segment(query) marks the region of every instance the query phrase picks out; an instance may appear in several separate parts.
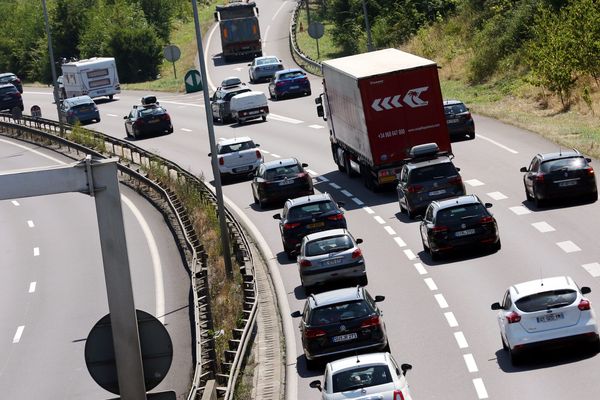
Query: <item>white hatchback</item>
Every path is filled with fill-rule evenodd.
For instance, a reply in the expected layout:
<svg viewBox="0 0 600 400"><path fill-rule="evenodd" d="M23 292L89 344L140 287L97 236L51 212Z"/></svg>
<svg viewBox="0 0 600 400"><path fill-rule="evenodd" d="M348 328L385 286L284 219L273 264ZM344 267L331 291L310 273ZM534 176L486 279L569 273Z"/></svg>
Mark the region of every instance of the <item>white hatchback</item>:
<svg viewBox="0 0 600 400"><path fill-rule="evenodd" d="M310 386L321 391L323 400L362 399L395 400L412 400L409 386L405 376L407 371L413 368L410 364L403 364L399 366L393 357L389 352L380 352L353 356L329 362L326 366L322 384L320 380L311 381Z"/></svg>
<svg viewBox="0 0 600 400"><path fill-rule="evenodd" d="M501 303L496 302L491 305L492 310L498 310L497 318L499 326L503 348L508 351L513 364L518 364L524 350L540 347L559 346L572 342L582 342L590 344L592 349L597 352L600 347L599 332L595 314L588 299L582 296L591 292L589 287L579 287L568 275L548 278L538 279L513 285L507 290Z"/></svg>

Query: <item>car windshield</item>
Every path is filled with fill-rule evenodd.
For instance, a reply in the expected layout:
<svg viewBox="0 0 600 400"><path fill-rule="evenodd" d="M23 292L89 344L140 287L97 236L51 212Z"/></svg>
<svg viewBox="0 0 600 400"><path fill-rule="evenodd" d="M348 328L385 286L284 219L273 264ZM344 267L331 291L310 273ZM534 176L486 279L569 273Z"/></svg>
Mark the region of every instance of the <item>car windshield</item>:
<svg viewBox="0 0 600 400"><path fill-rule="evenodd" d="M13 86L9 87L0 88L0 94L5 94L14 93L16 92L16 88Z"/></svg>
<svg viewBox="0 0 600 400"><path fill-rule="evenodd" d="M357 389L361 388L386 384L392 382L392 376L387 365L371 365L373 366L354 367L350 370L342 371L332 375L333 391L334 393L338 393Z"/></svg>
<svg viewBox="0 0 600 400"><path fill-rule="evenodd" d="M284 166L280 166L266 170L265 177L266 180L273 180L282 179L286 177L298 175L301 172L300 167L297 163L292 165Z"/></svg>
<svg viewBox="0 0 600 400"><path fill-rule="evenodd" d="M366 317L370 315L374 312L365 300L358 300L350 302L335 304L317 308L312 311L309 323L312 326L321 326Z"/></svg>
<svg viewBox="0 0 600 400"><path fill-rule="evenodd" d="M282 80L287 79L291 79L305 76L305 74L301 71L296 71L294 72L289 72L282 74L280 74L278 79Z"/></svg>
<svg viewBox="0 0 600 400"><path fill-rule="evenodd" d="M458 114L463 113L468 111L465 105L461 103L461 104L446 105L444 108L445 112L445 114Z"/></svg>
<svg viewBox="0 0 600 400"><path fill-rule="evenodd" d="M327 200L325 201L315 202L293 207L289 209L287 216L287 220L296 220L321 214L335 210L336 207L331 201Z"/></svg>
<svg viewBox="0 0 600 400"><path fill-rule="evenodd" d="M306 246L305 253L306 256L314 256L343 251L350 249L354 247L354 245L351 239L348 235L339 235L337 236L329 237L308 242Z"/></svg>
<svg viewBox="0 0 600 400"><path fill-rule="evenodd" d="M545 310L552 308L564 307L573 303L577 297L577 292L572 289L558 289L555 290L538 293L523 297L517 300L515 304L519 309L525 312L533 312Z"/></svg>
<svg viewBox="0 0 600 400"><path fill-rule="evenodd" d="M541 172L547 173L556 171L569 170L575 170L580 169L586 167L587 163L584 157L577 156L577 157L564 158L555 160L551 160L541 163Z"/></svg>
<svg viewBox="0 0 600 400"><path fill-rule="evenodd" d="M159 107L144 107L139 110L139 113L140 117L144 117L148 116L157 115L163 114L163 109Z"/></svg>
<svg viewBox="0 0 600 400"><path fill-rule="evenodd" d="M430 165L423 167L417 168L411 171L409 175L409 183L420 183L444 178L452 176L458 175L458 172L453 164L449 162L443 163Z"/></svg>
<svg viewBox="0 0 600 400"><path fill-rule="evenodd" d="M270 64L279 63L279 60L275 57L269 57L271 58L266 58L258 60L256 64L259 65L263 65Z"/></svg>
<svg viewBox="0 0 600 400"><path fill-rule="evenodd" d="M248 142L243 142L235 143L227 145L223 145L219 150L219 154L225 154L255 148L254 142L250 141L246 141Z"/></svg>
<svg viewBox="0 0 600 400"><path fill-rule="evenodd" d="M441 225L452 224L473 218L480 218L488 215L486 208L480 203L463 205L439 210L436 216L436 225Z"/></svg>

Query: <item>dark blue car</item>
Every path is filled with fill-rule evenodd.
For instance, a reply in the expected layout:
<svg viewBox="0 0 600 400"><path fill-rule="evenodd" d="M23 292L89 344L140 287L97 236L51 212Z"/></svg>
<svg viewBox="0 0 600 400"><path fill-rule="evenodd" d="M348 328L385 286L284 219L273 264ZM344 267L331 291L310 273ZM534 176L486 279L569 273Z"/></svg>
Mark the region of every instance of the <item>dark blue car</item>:
<svg viewBox="0 0 600 400"><path fill-rule="evenodd" d="M278 70L275 74L269 85L269 92L271 99L279 100L281 98L291 95L311 95L311 90L310 83L306 74L304 71L298 68L293 68L279 71Z"/></svg>

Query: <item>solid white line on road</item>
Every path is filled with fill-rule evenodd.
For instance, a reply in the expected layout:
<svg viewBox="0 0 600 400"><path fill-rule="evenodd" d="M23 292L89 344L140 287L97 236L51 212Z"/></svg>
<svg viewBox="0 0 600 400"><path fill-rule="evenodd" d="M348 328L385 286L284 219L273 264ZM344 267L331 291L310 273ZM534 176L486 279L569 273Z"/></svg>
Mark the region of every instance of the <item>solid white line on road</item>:
<svg viewBox="0 0 600 400"><path fill-rule="evenodd" d="M109 113L108 113L105 115L112 117L118 117L118 115Z"/></svg>
<svg viewBox="0 0 600 400"><path fill-rule="evenodd" d="M40 251L39 247L34 247L33 251L33 255L35 256L39 256L40 255Z"/></svg>
<svg viewBox="0 0 600 400"><path fill-rule="evenodd" d="M34 281L32 282L30 282L29 291L27 292L31 293L34 293L36 289L36 282Z"/></svg>
<svg viewBox="0 0 600 400"><path fill-rule="evenodd" d="M392 235L396 235L396 233L392 227L388 226L384 226L384 228L388 234Z"/></svg>
<svg viewBox="0 0 600 400"><path fill-rule="evenodd" d="M417 271L420 275L423 275L427 274L427 270L423 267L422 263L415 263L414 266Z"/></svg>
<svg viewBox="0 0 600 400"><path fill-rule="evenodd" d="M273 153L271 153L271 157L272 156L276 158L281 158L281 156L277 154Z"/></svg>
<svg viewBox="0 0 600 400"><path fill-rule="evenodd" d="M310 125L307 127L315 129L323 129L324 127L325 126L317 125Z"/></svg>
<svg viewBox="0 0 600 400"><path fill-rule="evenodd" d="M13 338L13 339L12 343L14 344L19 343L20 340L24 330L25 326L19 326Z"/></svg>
<svg viewBox="0 0 600 400"><path fill-rule="evenodd" d="M310 175L314 176L318 176L319 174L316 172L310 169L305 169Z"/></svg>
<svg viewBox="0 0 600 400"><path fill-rule="evenodd" d="M35 227L34 222L32 220L28 220L27 223L30 228L31 228Z"/></svg>
<svg viewBox="0 0 600 400"><path fill-rule="evenodd" d="M448 304L443 295L441 294L437 294L433 296L435 297L435 298L438 303L439 307L443 309L446 308L448 308Z"/></svg>
<svg viewBox="0 0 600 400"><path fill-rule="evenodd" d="M278 121L285 122L293 124L300 124L304 122L304 121L299 120L292 118L270 113L269 115L269 119L277 120Z"/></svg>
<svg viewBox="0 0 600 400"><path fill-rule="evenodd" d="M270 154L270 152L266 150L262 149L260 149L260 151L266 154Z"/></svg>
<svg viewBox="0 0 600 400"><path fill-rule="evenodd" d="M403 251L405 255L408 259L408 260L412 260L411 261L417 258L415 254L409 249L407 249Z"/></svg>
<svg viewBox="0 0 600 400"><path fill-rule="evenodd" d="M180 128L181 131L188 132L192 132L192 130L187 128Z"/></svg>
<svg viewBox="0 0 600 400"><path fill-rule="evenodd" d="M438 290L438 288L433 279L431 278L425 278L424 281L430 290L433 291Z"/></svg>
<svg viewBox="0 0 600 400"><path fill-rule="evenodd" d="M565 241L561 242L556 243L561 249L567 253L576 252L581 251L581 248L580 248L571 241Z"/></svg>
<svg viewBox="0 0 600 400"><path fill-rule="evenodd" d="M375 213L374 210L373 211L370 207L366 206L362 208L364 209L362 210L364 210L369 214L373 214Z"/></svg>
<svg viewBox="0 0 600 400"><path fill-rule="evenodd" d="M385 224L385 220L381 217L379 216L375 216L374 219L380 224Z"/></svg>
<svg viewBox="0 0 600 400"><path fill-rule="evenodd" d="M363 201L355 197L352 198L352 199L357 205L361 206L365 203Z"/></svg>
<svg viewBox="0 0 600 400"><path fill-rule="evenodd" d="M488 398L488 394L482 379L481 378L477 378L472 380L479 399L486 399Z"/></svg>
<svg viewBox="0 0 600 400"><path fill-rule="evenodd" d="M20 207L20 203L18 201L14 200L10 202L13 204L13 205L18 207L19 205Z"/></svg>
<svg viewBox="0 0 600 400"><path fill-rule="evenodd" d="M484 185L484 183L476 179L469 179L471 180L467 180L464 182L470 185L470 186L475 187Z"/></svg>
<svg viewBox="0 0 600 400"><path fill-rule="evenodd" d="M474 358L473 355L469 353L464 355L463 356L469 372L472 373L478 372L478 368Z"/></svg>
<svg viewBox="0 0 600 400"><path fill-rule="evenodd" d="M53 157L36 150L30 148L26 146L9 141L8 140L0 139L0 143L1 142L15 146L31 152L40 156L46 158L55 162L62 165L66 165L66 163L57 159ZM15 200L12 201L13 205L17 206L21 205Z"/></svg>
<svg viewBox="0 0 600 400"><path fill-rule="evenodd" d="M205 65L209 65L208 61L209 53L209 44L212 43L212 37L215 32L219 26L219 24L214 24L208 36L206 41L207 45L205 50L204 53L204 61ZM212 90L213 92L216 91L216 86L215 86L210 78L210 73L209 75L207 71L206 76L208 85Z"/></svg>
<svg viewBox="0 0 600 400"><path fill-rule="evenodd" d="M595 278L600 276L600 264L596 262L596 263L583 264L582 266L591 276Z"/></svg>
<svg viewBox="0 0 600 400"><path fill-rule="evenodd" d="M277 18L277 16L279 13L283 8L286 4L285 0L280 6L275 13L272 18L272 22L273 21Z"/></svg>
<svg viewBox="0 0 600 400"><path fill-rule="evenodd" d="M346 190L341 190L341 193L348 197L353 197L353 194Z"/></svg>
<svg viewBox="0 0 600 400"><path fill-rule="evenodd" d="M406 245L406 243L399 237L395 237L394 239L399 247L405 247Z"/></svg>
<svg viewBox="0 0 600 400"><path fill-rule="evenodd" d="M555 228L554 228L550 225L548 223L541 221L543 222L532 223L531 225L540 232L543 233L555 231Z"/></svg>
<svg viewBox="0 0 600 400"><path fill-rule="evenodd" d="M330 182L329 185L335 189L339 189L342 187L337 184L333 182Z"/></svg>
<svg viewBox="0 0 600 400"><path fill-rule="evenodd" d="M462 331L460 331L454 333L455 338L460 349L468 348L469 347L466 339Z"/></svg>
<svg viewBox="0 0 600 400"><path fill-rule="evenodd" d="M516 206L508 208L517 215L523 215L531 213L531 211L527 208L523 206Z"/></svg>
<svg viewBox="0 0 600 400"><path fill-rule="evenodd" d="M507 199L508 197L500 192L496 191L497 192L491 192L486 194L494 200L500 200Z"/></svg>
<svg viewBox="0 0 600 400"><path fill-rule="evenodd" d="M458 323L453 312L445 312L444 315L448 323L451 328L459 326L458 325Z"/></svg>
<svg viewBox="0 0 600 400"><path fill-rule="evenodd" d="M479 136L477 137L485 140L495 145L508 151L513 154L518 154L518 151L514 150L491 139L481 135L477 135Z"/></svg>

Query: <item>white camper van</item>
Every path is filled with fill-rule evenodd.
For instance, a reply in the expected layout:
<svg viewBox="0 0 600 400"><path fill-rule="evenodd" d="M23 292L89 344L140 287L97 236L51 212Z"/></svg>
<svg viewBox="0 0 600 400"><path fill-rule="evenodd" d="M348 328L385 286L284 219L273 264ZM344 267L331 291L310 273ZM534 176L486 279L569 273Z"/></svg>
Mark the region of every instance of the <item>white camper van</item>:
<svg viewBox="0 0 600 400"><path fill-rule="evenodd" d="M120 93L120 85L116 66L114 58L101 58L99 57L70 62L62 64L62 83L61 94L63 98L69 98L77 96L87 95L92 98L106 96L112 99L114 95Z"/></svg>

